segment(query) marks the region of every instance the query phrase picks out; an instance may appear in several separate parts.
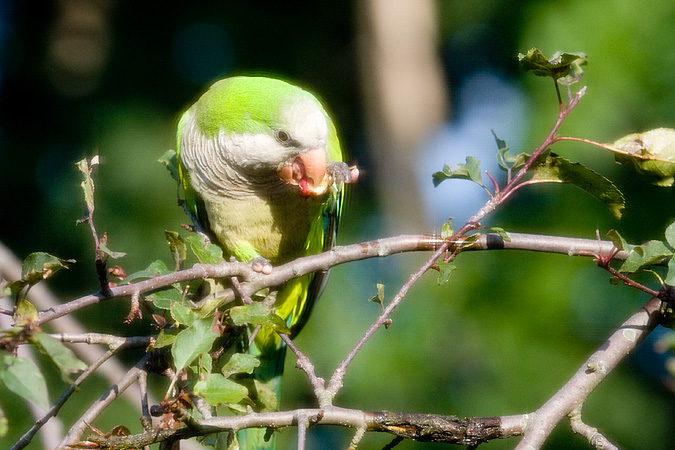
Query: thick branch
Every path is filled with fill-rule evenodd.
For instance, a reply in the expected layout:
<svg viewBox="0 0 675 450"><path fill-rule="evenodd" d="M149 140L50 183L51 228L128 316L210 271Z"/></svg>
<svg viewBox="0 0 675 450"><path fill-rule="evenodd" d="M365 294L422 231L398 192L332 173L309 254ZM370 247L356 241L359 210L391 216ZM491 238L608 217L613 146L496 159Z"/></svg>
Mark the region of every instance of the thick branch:
<svg viewBox="0 0 675 450"><path fill-rule="evenodd" d="M267 287L277 286L290 279L320 270L326 270L337 265L353 261L377 257L384 257L403 252L426 251L436 250L444 242L439 236L413 235L402 235L362 243L336 247L327 252L298 259L274 268L268 276L253 271L249 265L237 262L231 262L214 265L197 264L191 268L132 284L111 288L111 297L105 297L97 293L85 296L40 312L37 324L45 323L96 303L113 298L127 297L140 293L148 293L168 286L174 283L204 278L215 278L238 277L245 292L249 295ZM612 242L589 239L581 239L513 233L509 233L510 241L505 241L495 234L485 234L466 251L505 249L514 249L589 256L595 255L600 251L609 252L613 246ZM625 259L627 254L620 251L614 259ZM225 290L222 296L233 298L233 292Z"/></svg>
<svg viewBox="0 0 675 450"><path fill-rule="evenodd" d="M268 413L254 413L241 416L217 417L190 422L192 427L160 432L147 432L133 436L100 438L92 436L91 440L112 447L132 444L137 447L148 445L168 439L184 438L220 432L237 431L245 428L264 427L283 428L297 425L302 419L311 426L315 424L343 426L366 431L386 432L401 437L420 441L467 445L474 445L494 439L521 435L523 431L524 416L512 416L481 418L461 418L454 416L397 413L393 412L371 412L333 407L318 409L305 409Z"/></svg>
<svg viewBox="0 0 675 450"><path fill-rule="evenodd" d="M515 450L523 450L540 448L550 433L562 418L571 413L582 404L598 385L618 364L633 349L655 328L659 321L662 302L659 298L654 297L646 303L643 307L620 326L602 346L589 357L585 363L565 385L541 407L529 416L524 437Z"/></svg>

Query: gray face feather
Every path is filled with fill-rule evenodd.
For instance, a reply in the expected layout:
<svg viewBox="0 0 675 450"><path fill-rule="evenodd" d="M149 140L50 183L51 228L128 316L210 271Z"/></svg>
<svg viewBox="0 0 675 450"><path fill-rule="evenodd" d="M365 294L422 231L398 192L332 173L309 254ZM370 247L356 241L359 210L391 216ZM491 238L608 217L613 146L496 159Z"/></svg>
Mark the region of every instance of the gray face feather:
<svg viewBox="0 0 675 450"><path fill-rule="evenodd" d="M291 159L312 149L326 147L328 129L324 112L315 100L303 96L293 98L281 106L280 120L278 124L262 124L266 132L252 133L232 133L223 127L216 136L207 137L200 131L193 113L189 116L184 124L181 148L181 160L190 173L192 184L196 191L203 195L208 193L220 196L237 196L250 192L252 188L258 189L262 186L267 186L270 191L283 190L287 187L278 177L277 172ZM252 129L261 129L260 123L252 124Z"/></svg>

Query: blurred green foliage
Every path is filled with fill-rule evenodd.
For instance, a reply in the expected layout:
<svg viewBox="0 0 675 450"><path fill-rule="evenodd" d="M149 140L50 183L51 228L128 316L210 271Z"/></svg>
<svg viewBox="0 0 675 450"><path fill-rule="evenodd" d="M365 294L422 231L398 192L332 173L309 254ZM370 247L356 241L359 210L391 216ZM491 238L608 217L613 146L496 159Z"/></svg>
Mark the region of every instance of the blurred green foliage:
<svg viewBox="0 0 675 450"><path fill-rule="evenodd" d="M108 235L110 247L128 254L119 262L130 274L161 257L171 266L163 229L177 230L186 219L176 203L176 185L156 159L173 146L177 115L213 80L233 73L258 72L282 74L314 89L331 107L354 160L369 170L357 86L353 2L327 2L250 2L190 3L178 7L140 2L98 3L100 26L85 31L91 42L78 50L96 66L96 50L102 62L89 71L56 59L65 3L9 2L3 8L5 30L0 83L0 212L0 240L22 257L36 250L79 261L74 267L56 276L50 286L65 300L97 290L93 246L88 227L74 224L84 213L75 162L87 154L100 153L102 163L96 170L97 228ZM379 331L351 366L336 402L347 407L469 415L516 414L534 410L555 392L614 328L645 301L644 296L620 286L610 286L606 276L589 261L557 255L496 252L461 255L449 283L439 287L434 273L426 275L410 292L393 317L392 327ZM549 131L558 111L552 84L535 77L521 77L516 70L516 54L536 45L549 55L558 50L585 52L589 60L582 82L590 88L563 128L563 134L610 142L625 134L675 124L675 20L675 5L666 0L643 3L629 0L497 1L438 0L442 45L468 28L487 27L495 38L476 58L485 56L521 83L529 100L528 147L513 152L531 151ZM675 219L673 191L638 183L633 173L613 163L613 156L576 143L561 143L554 150L565 157L582 162L614 180L627 197L626 215L619 223L597 201L568 186L537 187L516 196L490 222L507 230L593 237L596 229L617 228L631 243L661 237L665 225ZM377 282L386 284L387 301L426 255L400 255L386 259L359 262L334 269L328 289L297 342L316 364L319 375L327 377L379 312L381 306L368 301L377 291ZM585 419L623 449L668 449L675 438L673 393L660 384L658 364L645 367L639 354L623 363L592 395L584 409ZM373 186L365 179L354 190L339 241L347 244L381 236ZM146 330L147 322L122 325L129 305L113 302L77 314L94 330L129 335ZM314 404L308 384L289 356L281 404L289 408ZM10 421L10 434L0 445L6 449L33 421L14 395L0 387L0 402ZM108 386L92 378L61 413L68 424ZM346 448L352 430L311 428L309 448ZM132 407L122 402L94 424L103 431L123 422L133 431L141 431ZM544 448L589 449L584 439L572 435L564 421ZM381 448L390 437L367 435L363 448ZM57 375L47 382L53 399L64 389ZM513 448L515 440L486 443L488 449ZM280 449L293 444L295 431L283 431ZM404 442L397 449L437 448L433 445ZM469 57L448 62L463 67L478 63ZM131 364L138 354L123 356ZM452 81L456 66L447 68Z"/></svg>

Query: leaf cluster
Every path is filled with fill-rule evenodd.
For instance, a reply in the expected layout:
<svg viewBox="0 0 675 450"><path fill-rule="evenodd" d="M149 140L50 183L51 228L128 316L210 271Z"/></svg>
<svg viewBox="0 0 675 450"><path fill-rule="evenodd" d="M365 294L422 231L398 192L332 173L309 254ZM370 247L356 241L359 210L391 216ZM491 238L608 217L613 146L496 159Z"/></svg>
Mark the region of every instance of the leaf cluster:
<svg viewBox="0 0 675 450"><path fill-rule="evenodd" d="M269 327L279 333L290 333L288 327L267 302L255 301L245 304L233 302L222 294L226 281L207 278L198 282L177 283L168 288L153 293L145 297L146 304L152 309L156 324L161 327L159 334L151 349L167 349L171 355L172 369L177 373L185 373L189 382L180 388L188 393L200 397L213 407L224 406L236 412L245 412L249 407L261 411L276 410L276 394L266 386L255 381L249 376L260 363L257 357L247 352L250 331L257 326ZM189 254L202 264L217 264L225 262L221 248L209 242L202 234L192 234L184 238L174 231L165 231L167 243L173 256L175 267L183 267ZM126 283L171 272L163 261L156 261L144 270L131 275L126 279Z"/></svg>
<svg viewBox="0 0 675 450"><path fill-rule="evenodd" d="M41 371L32 359L16 356L17 346L28 342L47 358L57 370L64 382L72 384L70 376L85 369L87 365L77 358L72 351L61 342L50 336L34 325L38 317L37 309L26 297L31 287L75 263L72 259L62 259L43 252L36 252L28 255L24 260L22 266L22 275L19 280L9 283L2 288L2 295L12 298L14 302L13 314L14 326L8 329L0 330L0 381L11 391L45 409L49 407L48 391L45 379Z"/></svg>

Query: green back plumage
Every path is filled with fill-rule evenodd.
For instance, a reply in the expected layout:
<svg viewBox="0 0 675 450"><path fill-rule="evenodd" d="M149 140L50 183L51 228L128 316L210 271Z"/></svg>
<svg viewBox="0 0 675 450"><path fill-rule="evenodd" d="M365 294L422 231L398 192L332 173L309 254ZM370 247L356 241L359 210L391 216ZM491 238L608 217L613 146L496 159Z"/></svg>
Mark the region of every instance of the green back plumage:
<svg viewBox="0 0 675 450"><path fill-rule="evenodd" d="M180 119L177 132L177 156L181 189L187 210L200 227L208 233L214 231L209 216L216 217L208 209L215 203L210 197L207 201L195 188L190 171L182 158L183 146L188 142L192 145L215 141L222 135L267 133L283 126L283 118L280 112L282 106L297 99L311 100L321 107L317 99L302 89L279 80L260 77L233 77L216 82ZM284 254L288 260L325 251L334 245L344 196L344 190L332 185L326 193L317 198L306 199L308 222L306 237L291 241L300 243ZM319 272L288 281L278 288L275 313L285 320L292 331L292 336L297 335L306 322L313 305L321 294L328 276L328 272ZM283 344L271 329L264 327L257 334L250 351L260 359L261 365L253 375L267 384L278 394L285 350ZM234 256L247 262L254 256L260 255L279 264L287 261L256 247L252 241L239 242L235 245L228 245L222 238L220 243L227 256ZM326 146L329 161L340 162L344 159L335 127L329 116L324 112L328 132ZM274 448L274 441L263 442L264 430L248 430L240 435L241 449ZM200 139L186 137L186 133L194 133L195 129L200 133ZM246 214L237 210L236 214ZM218 214L227 214L226 210Z"/></svg>

